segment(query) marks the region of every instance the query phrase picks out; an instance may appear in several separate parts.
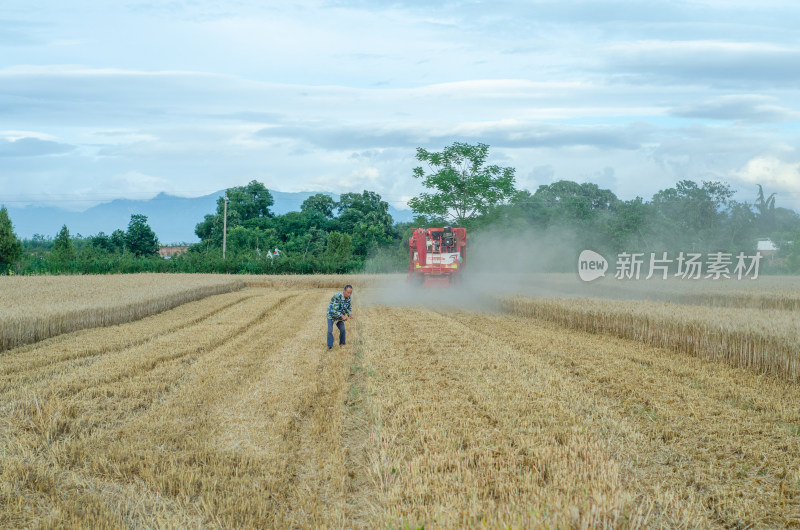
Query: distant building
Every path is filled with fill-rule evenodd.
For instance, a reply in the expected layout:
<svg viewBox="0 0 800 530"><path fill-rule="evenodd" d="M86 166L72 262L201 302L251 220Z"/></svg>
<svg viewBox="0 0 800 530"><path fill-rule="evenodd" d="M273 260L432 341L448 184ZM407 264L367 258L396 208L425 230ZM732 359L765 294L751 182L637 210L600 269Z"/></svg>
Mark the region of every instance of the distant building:
<svg viewBox="0 0 800 530"><path fill-rule="evenodd" d="M757 242L757 250L762 252L762 254L765 252L777 252L778 248L769 238L759 238Z"/></svg>
<svg viewBox="0 0 800 530"><path fill-rule="evenodd" d="M188 251L189 246L163 246L159 248L159 256L165 259L169 259L175 256L179 255Z"/></svg>
<svg viewBox="0 0 800 530"><path fill-rule="evenodd" d="M757 242L757 250L763 257L768 259L771 264L778 250L778 248L772 240L768 238L759 238Z"/></svg>

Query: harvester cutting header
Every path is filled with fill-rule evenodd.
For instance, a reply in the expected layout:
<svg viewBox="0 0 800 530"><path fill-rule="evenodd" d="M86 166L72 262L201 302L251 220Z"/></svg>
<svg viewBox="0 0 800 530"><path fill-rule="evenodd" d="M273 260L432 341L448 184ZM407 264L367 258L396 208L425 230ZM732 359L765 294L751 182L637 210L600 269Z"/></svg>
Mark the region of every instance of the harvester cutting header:
<svg viewBox="0 0 800 530"><path fill-rule="evenodd" d="M445 227L441 228L415 229L409 241L409 248L410 260L408 281L420 283L424 287L450 286L457 280L466 263L466 228L457 228Z"/></svg>

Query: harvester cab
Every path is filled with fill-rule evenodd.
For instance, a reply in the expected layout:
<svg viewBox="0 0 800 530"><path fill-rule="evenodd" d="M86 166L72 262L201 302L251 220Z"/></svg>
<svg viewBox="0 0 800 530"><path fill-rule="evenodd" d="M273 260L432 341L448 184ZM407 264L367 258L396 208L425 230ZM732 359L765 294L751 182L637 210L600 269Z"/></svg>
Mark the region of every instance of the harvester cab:
<svg viewBox="0 0 800 530"><path fill-rule="evenodd" d="M459 279L466 263L466 228L443 227L445 228L416 228L409 240L409 267L408 280L426 287L451 286Z"/></svg>

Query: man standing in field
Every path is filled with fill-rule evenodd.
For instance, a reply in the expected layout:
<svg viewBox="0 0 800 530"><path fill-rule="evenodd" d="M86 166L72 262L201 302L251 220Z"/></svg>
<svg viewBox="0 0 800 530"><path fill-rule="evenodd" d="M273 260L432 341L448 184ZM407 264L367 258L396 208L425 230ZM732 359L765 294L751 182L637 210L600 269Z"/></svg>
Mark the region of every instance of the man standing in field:
<svg viewBox="0 0 800 530"><path fill-rule="evenodd" d="M347 284L342 292L337 293L332 297L327 310L327 343L328 349L332 348L334 342L333 331L334 323L339 330L339 345L346 345L346 333L344 321L352 317L351 295L353 290L352 286Z"/></svg>

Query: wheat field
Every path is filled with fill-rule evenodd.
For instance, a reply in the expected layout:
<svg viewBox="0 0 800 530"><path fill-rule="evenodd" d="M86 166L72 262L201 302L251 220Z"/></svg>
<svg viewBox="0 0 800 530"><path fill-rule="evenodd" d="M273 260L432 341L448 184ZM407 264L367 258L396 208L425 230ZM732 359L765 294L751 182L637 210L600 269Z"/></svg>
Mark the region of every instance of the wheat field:
<svg viewBox="0 0 800 530"><path fill-rule="evenodd" d="M134 321L73 331L0 353L0 527L269 528L453 528L488 527L537 528L780 528L800 525L800 386L784 378L639 340L583 330L492 305L480 296L471 304L430 305L422 296L401 304L380 289L380 278L335 277L321 278L255 278L251 287L210 295ZM324 311L330 297L345 281L354 284L355 320L348 324L348 345L326 350Z"/></svg>
<svg viewBox="0 0 800 530"><path fill-rule="evenodd" d="M587 299L527 298L516 297L500 299L500 306L510 313L550 321L581 330L618 336L715 360L722 360L736 366L748 367L759 372L779 376L793 382L800 382L800 313L791 310L715 307L645 301Z"/></svg>
<svg viewBox="0 0 800 530"><path fill-rule="evenodd" d="M129 275L116 275L0 277L0 351L81 329L118 324L135 320L211 295L241 289L245 282L235 277L206 274L190 275L133 274Z"/></svg>

